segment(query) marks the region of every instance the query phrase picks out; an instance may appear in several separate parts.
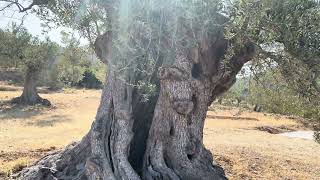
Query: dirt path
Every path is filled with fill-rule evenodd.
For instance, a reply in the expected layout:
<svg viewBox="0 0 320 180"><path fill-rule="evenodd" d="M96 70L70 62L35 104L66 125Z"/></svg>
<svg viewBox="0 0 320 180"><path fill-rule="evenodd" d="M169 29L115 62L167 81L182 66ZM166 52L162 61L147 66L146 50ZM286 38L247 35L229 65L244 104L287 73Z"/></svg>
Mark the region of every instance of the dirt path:
<svg viewBox="0 0 320 180"><path fill-rule="evenodd" d="M282 130L288 129L297 130L303 130L304 128L294 120L285 118L268 115L261 113L244 112L239 116L233 116L239 112L235 109L229 109L213 108L216 110L208 112L208 118L206 122L204 134L204 143L214 154L217 160L225 169L229 179L320 179L320 145L310 140L306 140L297 138L290 138L258 130L257 127L269 127ZM43 155L53 150L61 148L73 141L80 140L83 135L89 130L91 123L94 118L99 102L101 91L93 90L69 90L58 93L41 94L41 96L49 99L56 107L48 109L39 107L28 108L18 107L13 107L5 105L0 105L0 173L3 177L12 170L18 170ZM20 90L12 91L6 88L5 91L0 91L0 100L4 101L19 95Z"/></svg>

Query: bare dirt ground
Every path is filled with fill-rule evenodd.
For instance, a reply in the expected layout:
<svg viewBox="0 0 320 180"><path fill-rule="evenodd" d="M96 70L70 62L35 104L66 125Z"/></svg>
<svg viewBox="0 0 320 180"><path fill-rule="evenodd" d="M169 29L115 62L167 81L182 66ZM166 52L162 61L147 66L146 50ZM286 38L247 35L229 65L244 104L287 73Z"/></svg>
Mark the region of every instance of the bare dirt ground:
<svg viewBox="0 0 320 180"><path fill-rule="evenodd" d="M227 176L231 179L283 179L320 180L320 145L310 140L295 138L284 137L277 134L270 134L269 132L276 133L284 131L297 130L307 130L302 125L295 120L279 116L245 111L238 115L238 109L225 107L214 107L208 114L204 132L204 142L207 148L213 152L217 162L225 168ZM80 140L88 131L94 118L99 103L101 90L65 90L61 92L45 92L41 96L50 100L54 104L54 108L12 106L4 102L21 94L21 88L0 85L0 132L0 179L5 179L8 174L19 170L50 151L62 148L71 142Z"/></svg>
<svg viewBox="0 0 320 180"><path fill-rule="evenodd" d="M284 117L252 112L244 112L240 115L241 119L236 120L232 120L234 114L237 114L238 110L234 109L224 110L219 109L214 112L208 112L208 117L211 115L219 115L226 118L220 119L214 119L208 118L205 125L204 138L204 143L214 154L218 162L225 168L227 175L231 179L268 179L273 180L277 179L282 180L320 180L320 144L310 140L295 138L291 138L258 130L257 127L271 127L285 131L290 130L307 130L295 120L289 119ZM245 120L247 118L252 120Z"/></svg>

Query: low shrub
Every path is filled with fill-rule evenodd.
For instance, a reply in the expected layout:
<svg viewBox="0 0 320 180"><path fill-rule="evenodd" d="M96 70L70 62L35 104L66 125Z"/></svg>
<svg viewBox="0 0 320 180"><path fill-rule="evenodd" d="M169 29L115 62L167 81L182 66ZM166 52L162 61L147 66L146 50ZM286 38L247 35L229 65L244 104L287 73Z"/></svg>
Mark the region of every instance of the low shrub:
<svg viewBox="0 0 320 180"><path fill-rule="evenodd" d="M98 89L102 88L103 83L97 78L94 72L88 69L83 73L83 77L82 80L79 81L78 86L80 87L92 89Z"/></svg>

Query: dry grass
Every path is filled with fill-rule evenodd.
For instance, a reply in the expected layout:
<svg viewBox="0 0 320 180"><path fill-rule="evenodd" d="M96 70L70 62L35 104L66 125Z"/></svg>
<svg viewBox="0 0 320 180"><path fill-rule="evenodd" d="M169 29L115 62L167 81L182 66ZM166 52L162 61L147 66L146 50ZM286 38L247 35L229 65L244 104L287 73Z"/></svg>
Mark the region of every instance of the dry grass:
<svg viewBox="0 0 320 180"><path fill-rule="evenodd" d="M19 158L12 161L7 162L5 166L1 167L3 168L0 172L4 176L9 176L10 174L18 172L22 170L23 168L28 166L30 162L34 161L33 160L32 158L24 157L20 158Z"/></svg>
<svg viewBox="0 0 320 180"><path fill-rule="evenodd" d="M285 137L256 130L256 127L263 126L277 127L282 126L294 129L304 129L301 125L294 120L272 115L265 115L261 113L244 112L239 116L234 116L239 111L236 109L220 109L208 112L209 117L206 122L204 134L204 144L214 153L218 163L222 165L226 170L227 174L230 179L320 179L320 146L313 141L294 138ZM101 91L93 90L68 90L64 92L40 94L45 98L49 99L55 106L54 108L33 107L29 108L16 106L2 105L0 108L0 173L4 175L20 169L51 150L64 147L72 141L79 141L83 135L87 133L93 120L99 103ZM0 91L0 100L5 101L17 96L21 93L20 89L13 91Z"/></svg>
<svg viewBox="0 0 320 180"><path fill-rule="evenodd" d="M259 121L245 120L237 120L225 119L221 120L217 119L207 119L204 134L204 143L214 153L218 162L226 169L227 174L230 179L274 179L310 180L320 180L320 145L310 140L306 140L297 138L290 138L257 130L256 127L264 126L277 127L287 127L291 129L305 129L297 121L278 116L252 112L243 112L239 117L254 119ZM237 108L229 110L217 110L214 112L208 112L208 115L231 117L238 112Z"/></svg>
<svg viewBox="0 0 320 180"><path fill-rule="evenodd" d="M96 90L73 90L72 93L68 89L68 93L59 93L41 94L42 97L47 98L56 106L52 108L36 107L25 107L8 105L3 101L7 101L14 97L20 95L21 91L0 91L0 99L3 103L0 107L0 174L4 175L12 171L15 166L19 166L21 156L26 162L31 162L44 155L47 149L61 148L74 141L80 140L88 131L95 116L99 101L101 92Z"/></svg>

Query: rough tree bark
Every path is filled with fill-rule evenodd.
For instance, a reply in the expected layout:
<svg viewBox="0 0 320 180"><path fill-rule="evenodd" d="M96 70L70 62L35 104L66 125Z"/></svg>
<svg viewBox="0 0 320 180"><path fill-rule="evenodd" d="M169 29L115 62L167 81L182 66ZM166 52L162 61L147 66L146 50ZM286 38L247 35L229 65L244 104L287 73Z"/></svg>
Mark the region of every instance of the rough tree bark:
<svg viewBox="0 0 320 180"><path fill-rule="evenodd" d="M178 52L174 65L169 67L162 67L159 71L159 76L161 83L161 88L159 97L149 134L147 149L144 161L144 179L204 179L226 179L222 168L213 162L212 155L203 145L203 131L205 118L208 108L216 97L231 87L236 79L236 75L244 64L251 59L254 53L254 45L248 42L234 55L229 64L222 64L223 56L226 52L228 41L222 38L223 34L218 34L216 40L200 45L199 48L191 51L187 50Z"/></svg>
<svg viewBox="0 0 320 180"><path fill-rule="evenodd" d="M205 179L226 179L222 168L213 161L212 154L203 146L203 129L208 107L216 97L230 88L236 79L236 75L244 64L251 59L254 53L254 46L249 42L244 43L243 47L237 50L229 62L224 65L223 60L229 42L223 38L222 32L213 39L192 50L182 48L177 54L174 65L160 67L158 71L158 79L160 83L160 92L148 104L139 100L139 95L132 86L118 78L115 70L109 69L99 108L95 120L89 133L78 143L71 144L64 150L55 152L43 158L13 177L17 179L35 180L58 179L158 179ZM101 51L109 42L106 34L97 40L97 53L102 59L105 54Z"/></svg>
<svg viewBox="0 0 320 180"><path fill-rule="evenodd" d="M147 102L141 101L142 97L137 88L129 83L138 81L128 72L122 75L115 65L108 69L105 85L102 93L100 105L96 117L88 134L78 143L71 144L64 150L58 151L43 158L31 165L12 177L17 179L36 180L69 179L138 180L142 179L149 180L193 180L226 179L223 169L214 162L211 152L206 149L203 144L203 129L207 110L216 97L228 90L236 80L236 76L244 64L253 57L255 50L254 45L248 41L244 41L242 46L236 49L228 62L224 60L230 42L224 38L223 29L209 35L195 48L186 47L183 41L175 47L177 52L173 63L164 65L160 60L157 65L157 71L152 78L158 88L157 93ZM117 35L109 31L97 38L95 45L96 54L107 66L111 66L109 61L112 57L112 38Z"/></svg>
<svg viewBox="0 0 320 180"><path fill-rule="evenodd" d="M51 106L51 102L46 99L41 98L38 93L37 90L37 82L39 74L39 69L32 66L27 66L27 68L24 83L23 92L21 96L16 98L12 99L12 102L15 103L29 105L41 104L47 106Z"/></svg>

